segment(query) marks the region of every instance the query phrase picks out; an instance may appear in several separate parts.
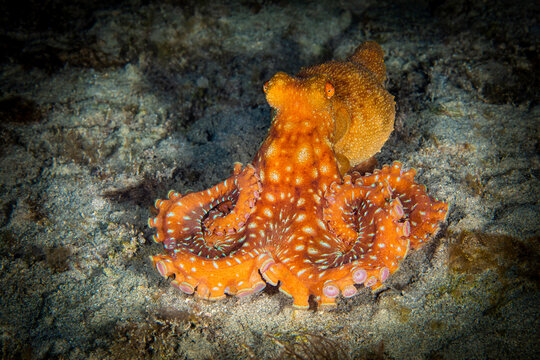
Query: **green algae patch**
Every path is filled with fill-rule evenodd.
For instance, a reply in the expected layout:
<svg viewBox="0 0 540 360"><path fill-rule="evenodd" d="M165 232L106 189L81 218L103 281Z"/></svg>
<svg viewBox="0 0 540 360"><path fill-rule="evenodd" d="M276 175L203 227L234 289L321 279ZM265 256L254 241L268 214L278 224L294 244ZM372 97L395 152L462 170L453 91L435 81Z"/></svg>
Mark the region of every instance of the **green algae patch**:
<svg viewBox="0 0 540 360"><path fill-rule="evenodd" d="M540 255L538 250L539 238L533 237L523 241L507 235L495 234L490 234L474 231L466 231L458 233L449 234L453 240L449 249L449 268L451 272L458 274L466 274L475 275L488 270L496 271L499 276L503 277L511 272L524 278L538 285L540 279L537 271L539 263Z"/></svg>

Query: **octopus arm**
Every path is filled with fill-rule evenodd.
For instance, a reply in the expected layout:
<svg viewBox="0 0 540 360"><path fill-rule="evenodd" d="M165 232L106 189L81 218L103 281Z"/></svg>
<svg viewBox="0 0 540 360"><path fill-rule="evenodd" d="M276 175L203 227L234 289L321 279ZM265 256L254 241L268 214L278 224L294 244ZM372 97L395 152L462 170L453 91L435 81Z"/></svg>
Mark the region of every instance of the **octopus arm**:
<svg viewBox="0 0 540 360"><path fill-rule="evenodd" d="M293 307L300 309L307 309L309 306L309 299L310 293L309 289L304 282L300 279L286 266L282 263L274 263L262 272L261 273L266 281L270 284L275 286L279 284L279 290L286 295L293 298Z"/></svg>
<svg viewBox="0 0 540 360"><path fill-rule="evenodd" d="M249 252L243 251L242 246L247 244L245 233L245 221L249 218L261 190L261 184L253 166L249 165L244 169L237 163L232 177L207 190L182 196L174 191L169 192L168 199L155 201L158 214L155 218L149 219L149 226L157 228L154 240L163 243L169 254L150 257L161 276L174 278L172 284L184 292L190 294L196 291L200 297L208 299L219 299L227 293L241 296L264 288L264 284L258 272L258 268L264 268L271 258L253 249Z"/></svg>
<svg viewBox="0 0 540 360"><path fill-rule="evenodd" d="M365 280L367 276L367 272L360 267L358 260L329 270L320 270L310 269L300 276L283 263L278 263L270 267L262 275L269 284L277 285L279 280L280 291L288 296L293 298L293 307L306 310L309 306L309 299L310 295L314 295L318 304L325 307L335 305L335 298L339 295L340 291L346 297L354 296L357 292L355 284L362 284Z"/></svg>
<svg viewBox="0 0 540 360"><path fill-rule="evenodd" d="M403 171L402 166L399 162L395 162L390 166L386 165L372 174L362 177L357 174L345 175L342 184L333 183L325 195L326 205L323 211L323 218L331 231L338 240L339 257L324 252L323 247L316 252L325 254L320 259L310 258L313 262L322 265L314 274L318 281L310 283L309 279L304 279L304 283L309 285L309 292L315 295L318 303L323 306L335 306L335 298L341 293L345 297L352 297L358 292L355 285L362 284L375 290L381 287L383 282L398 269L400 261L405 258L409 250L421 246L423 242L438 231L440 223L444 221L448 210L448 204L428 196L425 187L414 182L415 170ZM328 260L322 262L323 257Z"/></svg>
<svg viewBox="0 0 540 360"><path fill-rule="evenodd" d="M226 215L215 219L206 225L209 232L219 234L234 232L243 227L245 223L248 219L262 190L260 180L253 166L249 165L242 171L240 163L235 163L234 174L229 183L229 193L233 188L238 190L238 198L236 202L236 206Z"/></svg>
<svg viewBox="0 0 540 360"><path fill-rule="evenodd" d="M174 191L170 191L167 199L156 201L155 206L158 210L158 215L154 218L150 218L148 222L149 226L158 229L153 239L157 242L163 242L166 249L173 250L181 244L188 247L193 239L203 239L208 248L221 246L235 238L226 236L237 232L243 228L253 209L261 191L261 185L254 168L251 164L242 170L240 163L236 163L233 176L219 184L207 190L182 196Z"/></svg>
<svg viewBox="0 0 540 360"><path fill-rule="evenodd" d="M272 257L266 253L254 251L248 252L239 251L224 258L212 260L202 258L186 251L180 251L170 255L159 255L150 257L153 264L161 275L166 278L173 278L172 285L186 294L196 293L199 297L209 300L218 300L224 298L225 294L234 295L241 297L262 290L266 285L259 273L259 269L264 270L273 263Z"/></svg>
<svg viewBox="0 0 540 360"><path fill-rule="evenodd" d="M414 180L416 173L414 169L404 172L401 163L396 161L391 166L385 165L382 169L374 171L371 175L362 177L363 183L367 185L377 182L386 182L390 187L395 197L399 199L403 205L404 216L410 223L411 227L409 239L410 245L410 249L414 249L420 246L434 234L438 232L441 223L445 221L448 210L448 204L433 198L428 195L425 186L417 184Z"/></svg>
<svg viewBox="0 0 540 360"><path fill-rule="evenodd" d="M345 297L351 297L357 294L357 286L362 284L368 287L378 288L398 266L400 260L405 257L409 247L408 237L410 233L410 224L405 218L403 207L399 199L392 197L392 190L387 184L378 182L368 186L352 182L351 176L346 175L342 183L333 183L326 192L322 219L324 223L306 246L298 246L299 252L290 254L261 272L265 280L271 284L280 286L280 291L293 298L293 306L297 308L307 308L309 297L313 295L318 304L325 307L335 305L335 300L340 293ZM289 242L294 241L292 237Z"/></svg>
<svg viewBox="0 0 540 360"><path fill-rule="evenodd" d="M352 297L358 292L355 285L359 284L376 289L398 268L400 260L406 256L409 246L410 224L404 217L403 207L399 199L394 198L390 187L382 183L374 183L367 186L358 181L353 183L351 176L346 175L342 184L333 183L325 195L326 205L323 211L323 218L337 240L337 251L330 253L322 248L315 252L324 254L319 259L312 258L313 262L320 265L316 273L317 280L311 286L311 292L316 296L317 302L323 306L335 306L335 298L341 293L345 297Z"/></svg>

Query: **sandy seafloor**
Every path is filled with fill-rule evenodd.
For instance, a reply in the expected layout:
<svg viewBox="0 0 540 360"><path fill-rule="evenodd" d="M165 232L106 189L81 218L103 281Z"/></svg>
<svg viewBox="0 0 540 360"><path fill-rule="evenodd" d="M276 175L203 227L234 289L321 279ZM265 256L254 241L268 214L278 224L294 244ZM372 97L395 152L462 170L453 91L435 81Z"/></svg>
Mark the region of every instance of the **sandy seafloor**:
<svg viewBox="0 0 540 360"><path fill-rule="evenodd" d="M539 237L540 233L539 76L540 8L531 1L327 1L307 5L282 1L203 2L147 1L35 1L2 2L0 54L0 358L5 359L279 359L531 359L540 357ZM279 70L295 74L301 67L345 57L364 40L376 40L385 50L389 90L397 99L396 129L377 158L382 165L397 160L418 171L418 181L426 185L430 194L450 203L448 219L439 235L423 248L409 255L380 291L373 293L364 288L352 299L339 299L335 310L293 310L292 301L273 287L246 298L209 302L179 293L152 268L148 257L163 250L151 240L152 230L146 226L155 199L165 197L169 189L201 191L228 177L235 162L249 163L270 125L270 112L260 86Z"/></svg>

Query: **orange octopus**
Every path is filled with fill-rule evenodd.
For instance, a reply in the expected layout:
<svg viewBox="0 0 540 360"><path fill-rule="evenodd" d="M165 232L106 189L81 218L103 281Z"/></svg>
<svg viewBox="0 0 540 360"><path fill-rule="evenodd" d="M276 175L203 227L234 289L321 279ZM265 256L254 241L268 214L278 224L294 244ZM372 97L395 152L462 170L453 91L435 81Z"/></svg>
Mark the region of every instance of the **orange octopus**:
<svg viewBox="0 0 540 360"><path fill-rule="evenodd" d="M310 295L321 306L332 306L340 293L345 297L355 296L359 284L376 289L398 268L399 263L411 249L417 248L436 232L446 216L448 205L427 195L425 187L414 182L415 170L404 171L398 161L364 176L353 170L369 162L373 155L379 151L393 130L395 107L393 97L384 89L385 69L382 48L372 41L359 46L345 62L334 61L303 69L295 77L279 72L264 85L267 101L273 109L273 120L267 137L251 164L244 167L236 162L232 177L207 190L183 195L170 191L167 200L156 200L157 216L149 220L149 226L158 229L154 239L164 245L167 253L150 257L161 276L173 279L171 284L186 294L196 293L201 298L215 300L223 298L226 294L243 296L262 290L267 283L278 286L281 291L294 299L293 307L308 308Z"/></svg>

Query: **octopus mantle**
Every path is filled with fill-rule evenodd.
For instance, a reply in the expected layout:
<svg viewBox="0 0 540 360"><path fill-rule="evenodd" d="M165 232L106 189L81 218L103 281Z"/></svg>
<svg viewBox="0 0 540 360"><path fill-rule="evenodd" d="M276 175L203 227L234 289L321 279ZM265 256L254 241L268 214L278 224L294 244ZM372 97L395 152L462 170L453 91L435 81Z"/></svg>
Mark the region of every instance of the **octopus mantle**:
<svg viewBox="0 0 540 360"><path fill-rule="evenodd" d="M435 233L446 216L448 205L428 196L425 188L414 182L415 170L404 171L398 161L366 175L353 171L351 167L363 163L380 150L393 128L394 102L382 85L385 78L382 51L377 44L369 42L361 45L347 61L328 63L305 69L294 77L278 72L264 87L267 99L275 111L269 134L252 163L244 167L236 163L232 177L205 191L183 195L170 191L166 200L156 200L157 216L149 220L149 226L157 228L154 239L164 245L167 253L150 257L161 276L172 278L172 285L187 294L195 293L203 299L219 300L227 294L243 296L262 290L267 283L279 286L280 291L292 297L296 308L306 308L311 295L320 306L334 305L337 296L351 297L357 294L359 284L376 289L395 271L409 250L419 247Z"/></svg>

